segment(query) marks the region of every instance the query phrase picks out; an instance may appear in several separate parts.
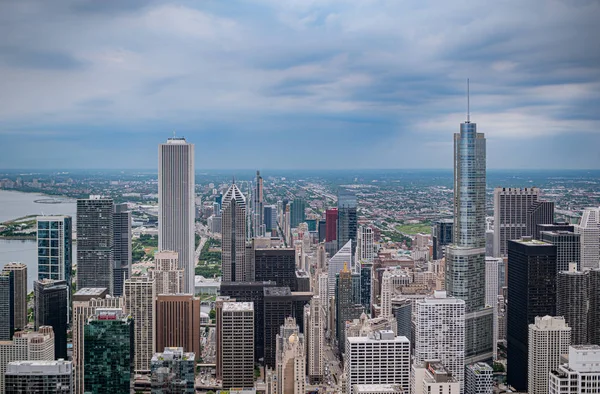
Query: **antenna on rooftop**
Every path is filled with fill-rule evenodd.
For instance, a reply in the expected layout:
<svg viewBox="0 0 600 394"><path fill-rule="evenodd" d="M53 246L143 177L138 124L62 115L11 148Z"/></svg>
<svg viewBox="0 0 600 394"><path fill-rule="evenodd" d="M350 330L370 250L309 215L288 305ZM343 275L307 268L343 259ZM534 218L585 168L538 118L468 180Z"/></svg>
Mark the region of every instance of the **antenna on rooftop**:
<svg viewBox="0 0 600 394"><path fill-rule="evenodd" d="M174 129L173 134L173 138L176 138L176 132Z"/></svg>
<svg viewBox="0 0 600 394"><path fill-rule="evenodd" d="M470 85L468 77L467 80L467 123L470 123Z"/></svg>

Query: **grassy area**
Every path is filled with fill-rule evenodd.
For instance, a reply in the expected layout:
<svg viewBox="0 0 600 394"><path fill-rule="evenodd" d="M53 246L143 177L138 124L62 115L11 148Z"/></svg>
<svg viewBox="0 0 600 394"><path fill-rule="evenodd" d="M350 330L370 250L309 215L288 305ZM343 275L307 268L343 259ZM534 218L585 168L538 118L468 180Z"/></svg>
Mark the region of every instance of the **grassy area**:
<svg viewBox="0 0 600 394"><path fill-rule="evenodd" d="M390 231L382 231L382 236L385 237L389 238L389 240L396 243L400 243L404 242L408 248L410 248L412 244L412 238L409 237L398 232Z"/></svg>
<svg viewBox="0 0 600 394"><path fill-rule="evenodd" d="M210 278L217 276L221 276L221 251L215 251L215 248L220 247L220 241L210 238L204 245L201 251L198 264L195 268L195 274Z"/></svg>
<svg viewBox="0 0 600 394"><path fill-rule="evenodd" d="M427 222L412 224L408 224L410 223L405 224L403 223L395 226L396 230L404 234L409 235L414 235L418 233L424 233L429 234L431 231L431 223Z"/></svg>
<svg viewBox="0 0 600 394"><path fill-rule="evenodd" d="M145 259L152 259L156 250L158 246L158 237L150 235L142 235L138 238L132 240L132 259L133 263L139 262Z"/></svg>

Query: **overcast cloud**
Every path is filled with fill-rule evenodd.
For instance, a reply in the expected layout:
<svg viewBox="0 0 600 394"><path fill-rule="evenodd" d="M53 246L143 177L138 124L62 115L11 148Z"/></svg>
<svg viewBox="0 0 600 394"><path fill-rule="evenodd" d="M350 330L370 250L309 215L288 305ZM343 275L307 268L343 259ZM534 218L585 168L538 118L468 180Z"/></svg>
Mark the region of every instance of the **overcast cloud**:
<svg viewBox="0 0 600 394"><path fill-rule="evenodd" d="M488 168L600 168L600 0L544 0L464 1L384 0L124 1L114 0L0 1L0 168L156 168L157 146L175 131L196 145L196 168L448 168L452 166L452 135L466 117L466 78L471 78L471 117L488 139Z"/></svg>

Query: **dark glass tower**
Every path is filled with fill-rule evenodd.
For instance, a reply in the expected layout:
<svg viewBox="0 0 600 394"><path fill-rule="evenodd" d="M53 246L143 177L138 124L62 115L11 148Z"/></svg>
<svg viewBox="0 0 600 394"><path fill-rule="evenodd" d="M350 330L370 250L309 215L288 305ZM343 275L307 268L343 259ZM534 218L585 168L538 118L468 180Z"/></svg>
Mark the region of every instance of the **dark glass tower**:
<svg viewBox="0 0 600 394"><path fill-rule="evenodd" d="M113 227L114 250L113 253L114 260L113 277L113 292L114 296L119 296L123 295L123 291L124 281L128 279L131 275L132 254L131 223L131 213L128 209L127 204L114 204Z"/></svg>
<svg viewBox="0 0 600 394"><path fill-rule="evenodd" d="M336 275L335 300L336 306L336 333L339 352L344 352L346 343L345 326L347 321L351 321L354 319L358 319L363 312L363 308L360 302L360 276L356 274L352 274L348 267L344 266L340 273Z"/></svg>
<svg viewBox="0 0 600 394"><path fill-rule="evenodd" d="M353 191L345 189L338 189L338 212L337 225L337 250L341 249L349 240L352 240L352 256L356 255L355 254L357 238L357 199L355 194Z"/></svg>
<svg viewBox="0 0 600 394"><path fill-rule="evenodd" d="M556 316L556 288L557 284L556 255L556 246L548 243L531 239L531 237L508 241L508 285L507 336L507 382L518 391L527 391L528 379L528 325L534 323L536 316Z"/></svg>
<svg viewBox="0 0 600 394"><path fill-rule="evenodd" d="M369 316L371 316L371 305L372 281L373 263L367 262L361 261L360 275L361 275L360 281L361 291L360 289L361 299L361 303L365 309L365 313Z"/></svg>
<svg viewBox="0 0 600 394"><path fill-rule="evenodd" d="M493 339L493 308L485 306L485 296L486 204L486 140L483 133L477 133L476 123L471 123L469 118L460 125L460 132L454 134L454 208L453 243L447 248L446 265L446 289L450 296L465 300L465 364L492 359Z"/></svg>
<svg viewBox="0 0 600 394"><path fill-rule="evenodd" d="M133 320L130 315L126 315L119 309L103 309L99 308L84 327L84 389L85 393L100 394L106 393L121 394L129 394L134 363L134 341Z"/></svg>
<svg viewBox="0 0 600 394"><path fill-rule="evenodd" d="M58 281L46 279L34 282L35 318L35 330L38 331L40 326L50 326L53 328L55 337L55 358L67 359L67 330L70 286L64 280Z"/></svg>
<svg viewBox="0 0 600 394"><path fill-rule="evenodd" d="M301 198L295 198L291 204L291 208L290 212L291 216L290 223L291 221L291 227L293 228L297 227L300 223L302 223L306 220L305 211L307 205L305 200Z"/></svg>
<svg viewBox="0 0 600 394"><path fill-rule="evenodd" d="M15 324L14 315L15 298L14 297L14 272L10 271L4 271L0 273L0 316L2 316L0 323L0 340L5 341L9 341L13 338Z"/></svg>
<svg viewBox="0 0 600 394"><path fill-rule="evenodd" d="M296 268L295 255L295 249L291 248L253 248L254 258L254 278L256 282L271 281L275 281L279 287L289 287L292 292L297 290Z"/></svg>
<svg viewBox="0 0 600 394"><path fill-rule="evenodd" d="M453 219L442 219L435 222L432 227L433 243L433 259L440 259L444 257L444 250L445 246L452 243L453 235Z"/></svg>

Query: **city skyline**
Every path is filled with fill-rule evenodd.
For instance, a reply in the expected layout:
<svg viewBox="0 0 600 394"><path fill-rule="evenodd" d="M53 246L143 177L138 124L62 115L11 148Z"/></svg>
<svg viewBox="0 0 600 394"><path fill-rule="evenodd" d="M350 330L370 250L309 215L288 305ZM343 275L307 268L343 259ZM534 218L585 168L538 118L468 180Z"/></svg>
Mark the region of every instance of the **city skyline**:
<svg viewBox="0 0 600 394"><path fill-rule="evenodd" d="M599 80L597 52L588 38L600 35L597 21L600 9L596 2L572 4L512 1L494 4L464 3L458 4L380 1L371 3L327 1L299 2L148 2L73 2L65 0L51 6L39 1L3 4L0 50L0 70L6 78L5 94L0 99L0 134L5 142L0 149L0 167L27 168L153 168L152 147L174 131L207 148L198 159L198 168L267 168L278 162L280 168L449 168L452 161L449 137L466 113L465 80L471 77L471 112L490 141L489 168L516 167L563 168L600 168L600 160L595 149L600 141L600 122L596 110ZM269 158L254 154L259 147L270 150ZM226 161L221 159L232 150L238 153ZM337 141L335 151L323 141ZM306 162L308 152L320 161ZM104 160L109 151L115 160Z"/></svg>

